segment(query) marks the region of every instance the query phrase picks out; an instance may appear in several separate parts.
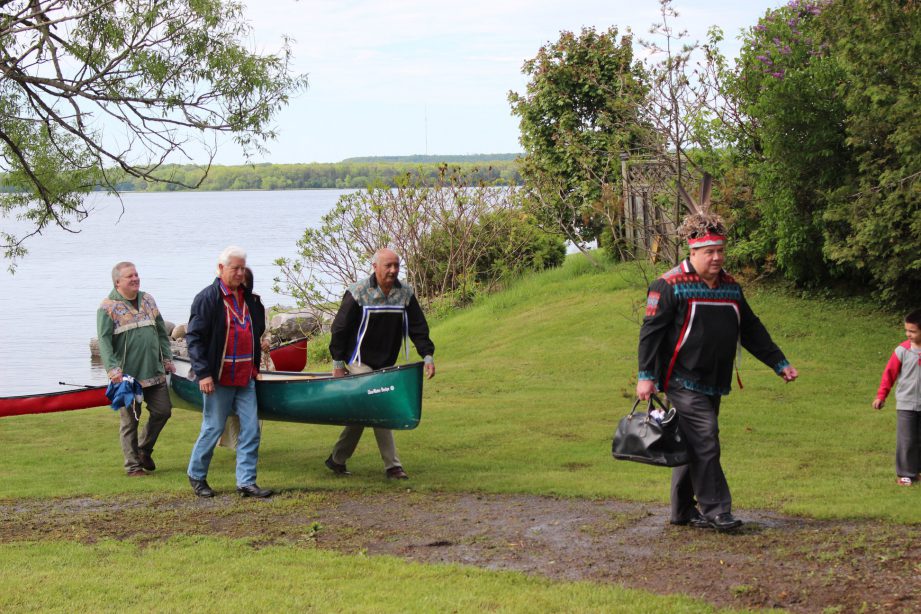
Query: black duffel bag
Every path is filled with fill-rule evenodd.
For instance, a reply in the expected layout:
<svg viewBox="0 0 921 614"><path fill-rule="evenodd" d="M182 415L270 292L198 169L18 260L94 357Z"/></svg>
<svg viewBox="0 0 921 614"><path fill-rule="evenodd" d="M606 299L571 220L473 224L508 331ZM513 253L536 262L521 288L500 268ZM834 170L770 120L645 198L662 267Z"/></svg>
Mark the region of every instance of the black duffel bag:
<svg viewBox="0 0 921 614"><path fill-rule="evenodd" d="M620 420L613 439L612 454L617 460L627 460L659 466L672 467L688 464L687 446L678 426L679 418L675 408L667 408L655 394L649 398L646 412L636 412L641 400L637 399L628 415ZM648 414L653 411L656 404L666 413L660 422Z"/></svg>

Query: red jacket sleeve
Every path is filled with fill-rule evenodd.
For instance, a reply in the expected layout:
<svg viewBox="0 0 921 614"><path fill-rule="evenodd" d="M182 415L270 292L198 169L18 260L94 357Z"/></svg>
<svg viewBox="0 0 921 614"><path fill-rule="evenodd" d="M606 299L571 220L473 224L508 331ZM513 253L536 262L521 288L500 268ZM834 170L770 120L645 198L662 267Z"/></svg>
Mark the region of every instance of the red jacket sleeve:
<svg viewBox="0 0 921 614"><path fill-rule="evenodd" d="M901 361L898 356L898 353L894 351L891 356L883 372L880 385L877 394L877 399L885 400L899 376L901 369Z"/></svg>

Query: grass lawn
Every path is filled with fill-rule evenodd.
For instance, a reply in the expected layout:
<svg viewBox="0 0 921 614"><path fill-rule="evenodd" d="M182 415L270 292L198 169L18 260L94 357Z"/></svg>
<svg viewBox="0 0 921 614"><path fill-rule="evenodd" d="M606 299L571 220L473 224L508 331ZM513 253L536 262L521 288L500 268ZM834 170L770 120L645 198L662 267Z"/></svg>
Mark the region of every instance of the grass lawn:
<svg viewBox="0 0 921 614"><path fill-rule="evenodd" d="M647 283L641 270L630 264L594 270L577 256L561 269L523 279L509 289L433 325L438 375L426 385L422 424L413 431L397 433L397 445L415 491L482 491L667 502L668 471L611 459L609 443L618 419L630 409L635 383L637 338ZM918 489L894 486L895 414L892 401L879 413L870 407L885 361L902 338L899 318L856 301L804 298L770 287L749 288L747 298L800 374L798 382L786 384L750 355L744 355L739 368L744 386L724 399L721 412L723 461L737 510L743 518L748 507L823 518L871 517L898 523L921 523ZM155 451L158 472L146 479L127 479L122 474L117 417L106 407L78 412L0 419L0 499L89 495L96 497L135 492L189 492L184 469L201 420L198 414L177 408ZM415 574L448 596L456 585L472 599L460 609L528 610L531 591L549 601L540 609L644 611L630 604L631 597L606 588L566 584L559 586L502 574L282 549L236 556L238 545L205 540L177 542L154 552L165 570L183 569L184 584L170 588L170 603L184 603L186 584L209 583L196 577L195 560L222 559L244 576L261 577L249 567L257 559L267 575L295 564L321 575L326 566L372 577L370 587L392 573ZM355 474L347 481L337 480L322 466L339 428L266 422L260 455L259 484L276 489L370 491L398 487L383 480L383 467L369 432L348 466ZM60 563L72 577L52 581L58 600L46 605L63 609L68 591L76 591L85 609L99 609L91 594L112 591L133 604L144 605L144 578L130 573L131 544L78 544L2 545L2 564L15 570L31 560L28 577L43 575L49 583ZM208 478L212 486L225 491L233 488L233 454L218 448ZM340 610L360 609L361 585L341 581L325 589L343 594ZM28 596L0 584L1 610ZM399 592L379 610L402 609ZM114 579L120 574L134 577L124 589ZM100 569L90 577L78 573L88 564ZM212 599L226 598L219 579ZM299 572L289 582L315 582ZM675 599L667 609L679 612L685 603ZM435 602L421 610L447 610ZM281 595L275 607L288 609Z"/></svg>
<svg viewBox="0 0 921 614"><path fill-rule="evenodd" d="M346 556L314 549L270 547L256 550L245 542L204 538L178 538L162 544L142 548L132 543L107 541L88 546L68 542L0 544L0 610L56 612L195 611L236 612L502 612L619 612L644 613L679 612L716 612L714 608L687 598L654 596L643 592L583 582L554 582L513 573L492 572L454 565L426 565L410 563L391 557Z"/></svg>

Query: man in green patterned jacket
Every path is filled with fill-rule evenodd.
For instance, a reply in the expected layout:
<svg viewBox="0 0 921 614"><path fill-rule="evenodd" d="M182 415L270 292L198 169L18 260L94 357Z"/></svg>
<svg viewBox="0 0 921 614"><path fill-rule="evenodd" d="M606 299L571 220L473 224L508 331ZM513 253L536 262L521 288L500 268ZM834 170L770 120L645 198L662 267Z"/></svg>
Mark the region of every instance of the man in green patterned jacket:
<svg viewBox="0 0 921 614"><path fill-rule="evenodd" d="M97 310L97 330L101 357L109 378L115 384L121 383L124 376L130 375L141 385L145 402L150 416L138 441L140 408L120 408L120 434L126 472L129 477L141 477L156 469L152 454L157 438L171 415L171 404L165 373L175 371L164 321L152 296L139 290L140 283L135 264L121 261L112 270L113 289Z"/></svg>

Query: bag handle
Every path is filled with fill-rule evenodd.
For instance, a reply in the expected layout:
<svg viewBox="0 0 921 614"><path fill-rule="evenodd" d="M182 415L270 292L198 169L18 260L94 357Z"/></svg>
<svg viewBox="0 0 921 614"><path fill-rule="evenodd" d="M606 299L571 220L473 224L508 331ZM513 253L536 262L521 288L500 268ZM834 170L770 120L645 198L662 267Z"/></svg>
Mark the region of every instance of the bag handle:
<svg viewBox="0 0 921 614"><path fill-rule="evenodd" d="M648 400L647 405L647 416L654 408L654 404L658 404L659 408L660 408L667 413L668 411L665 405L659 397L654 393L653 393ZM634 414L642 399L637 398L631 410L629 415L632 417Z"/></svg>

